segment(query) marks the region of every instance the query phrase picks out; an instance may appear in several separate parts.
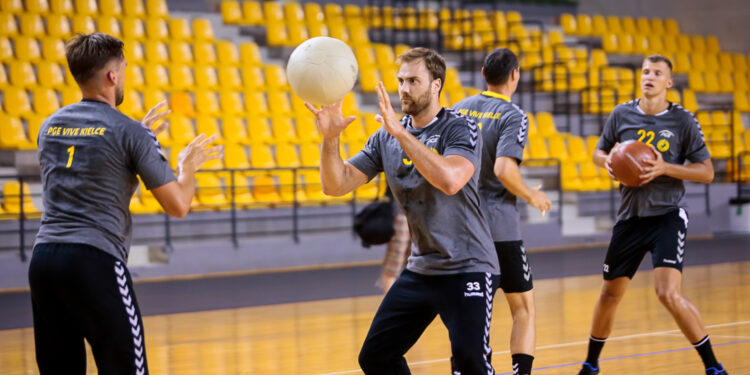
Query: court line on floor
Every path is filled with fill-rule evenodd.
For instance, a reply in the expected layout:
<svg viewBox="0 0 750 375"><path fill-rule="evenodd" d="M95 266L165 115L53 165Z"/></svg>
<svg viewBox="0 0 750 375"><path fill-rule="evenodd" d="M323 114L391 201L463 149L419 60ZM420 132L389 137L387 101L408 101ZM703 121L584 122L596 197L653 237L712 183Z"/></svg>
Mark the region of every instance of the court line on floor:
<svg viewBox="0 0 750 375"><path fill-rule="evenodd" d="M625 340L635 338L643 337L664 335L676 333L680 333L680 330L671 330L652 332L648 332L622 336L610 337L607 342ZM573 346L588 344L588 340L541 346L536 347L537 352L539 350L559 348ZM718 328L750 324L750 321L740 321L736 322L732 322L715 324L706 326L706 328ZM409 367L422 365L449 361L449 357L440 359L412 362L409 363ZM325 373L319 375L335 375L356 373L360 373L362 370L348 370L345 371ZM493 352L493 356L503 354L510 354L509 350ZM558 365L556 367L572 366L583 362L570 363L572 364ZM646 354L632 355L637 356L657 354L662 352L655 352ZM725 343L721 344L713 344L713 346L719 346L733 344L731 343ZM737 343L750 342L750 340L743 340L732 343ZM692 347L685 349L676 349L672 351L692 349ZM618 357L605 360L622 359Z"/></svg>

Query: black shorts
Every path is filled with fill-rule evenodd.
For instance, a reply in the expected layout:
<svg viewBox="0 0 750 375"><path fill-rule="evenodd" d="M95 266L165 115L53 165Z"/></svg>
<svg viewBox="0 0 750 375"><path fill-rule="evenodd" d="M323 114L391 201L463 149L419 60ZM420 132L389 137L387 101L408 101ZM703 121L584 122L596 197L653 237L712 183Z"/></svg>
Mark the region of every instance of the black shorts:
<svg viewBox="0 0 750 375"><path fill-rule="evenodd" d="M491 353L489 333L493 306L492 301L497 285L497 277L488 273L462 273L446 275L423 275L405 269L385 296L373 320L359 356L359 363L366 375L381 375L408 374L409 372L404 356L434 319L438 315L448 330L454 369L464 375L495 374L491 364Z"/></svg>
<svg viewBox="0 0 750 375"><path fill-rule="evenodd" d="M501 271L500 280L500 287L504 293L520 293L529 291L533 289L532 272L528 263L523 241L506 241L502 242L495 242L495 246L497 253Z"/></svg>
<svg viewBox="0 0 750 375"><path fill-rule="evenodd" d="M41 374L86 374L86 357L84 339L90 343L99 374L123 374L142 375L148 373L142 320L133 289L132 280L126 267L113 256L97 248L82 244L38 244L34 249L29 269L37 365Z"/></svg>
<svg viewBox="0 0 750 375"><path fill-rule="evenodd" d="M619 277L626 276L632 279L646 253L651 251L653 268L668 267L682 271L685 254L685 245L688 219L687 212L681 208L663 215L648 217L633 217L617 223L614 227L612 236L603 267L603 275L605 280L612 280Z"/></svg>

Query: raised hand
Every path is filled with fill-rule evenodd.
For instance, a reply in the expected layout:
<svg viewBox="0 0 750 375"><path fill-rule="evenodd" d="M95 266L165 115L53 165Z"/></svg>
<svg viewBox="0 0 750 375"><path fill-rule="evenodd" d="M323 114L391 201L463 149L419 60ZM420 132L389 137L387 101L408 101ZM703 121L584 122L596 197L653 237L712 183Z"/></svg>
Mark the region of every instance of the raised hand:
<svg viewBox="0 0 750 375"><path fill-rule="evenodd" d="M169 122L165 121L155 128L153 128L153 125L165 117L172 113L169 109L163 112L158 112L168 106L167 101L166 100L159 103L148 111L148 112L144 118L141 122L147 127L152 130L155 135L157 135L167 130L169 126Z"/></svg>
<svg viewBox="0 0 750 375"><path fill-rule="evenodd" d="M642 184L645 184L651 181L657 177L666 174L667 164L663 159L662 154L656 150L653 146L649 145L654 153L657 159L653 160L645 158L641 161L647 165L643 169L644 173L639 176L642 180Z"/></svg>
<svg viewBox="0 0 750 375"><path fill-rule="evenodd" d="M342 108L343 99L335 104L321 106L321 108L317 109L312 105L306 102L305 105L308 110L316 116L316 126L324 139L329 139L338 137L350 123L357 119L355 116L343 117Z"/></svg>
<svg viewBox="0 0 750 375"><path fill-rule="evenodd" d="M375 116L375 119L382 124L386 131L395 137L402 132L406 131L399 121L398 117L393 108L390 99L382 81L376 86L376 92L378 96L381 114Z"/></svg>
<svg viewBox="0 0 750 375"><path fill-rule="evenodd" d="M205 163L211 160L219 159L223 157L223 147L221 146L207 147L209 144L217 139L217 134L207 138L205 134L200 134L178 154L178 169L182 175L182 173L193 173L200 169Z"/></svg>

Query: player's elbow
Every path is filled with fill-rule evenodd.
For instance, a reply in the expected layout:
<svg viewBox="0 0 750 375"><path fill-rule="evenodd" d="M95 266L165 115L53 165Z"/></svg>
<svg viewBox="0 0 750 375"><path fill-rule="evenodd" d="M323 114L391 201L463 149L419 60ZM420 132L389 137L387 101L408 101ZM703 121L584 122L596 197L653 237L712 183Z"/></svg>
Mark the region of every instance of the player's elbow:
<svg viewBox="0 0 750 375"><path fill-rule="evenodd" d="M186 217L190 210L190 204L187 204L175 202L174 204L170 204L163 207L165 212L170 216L176 218L180 219Z"/></svg>
<svg viewBox="0 0 750 375"><path fill-rule="evenodd" d="M462 189L465 184L466 183L462 183L455 181L447 181L442 184L439 188L444 194L451 196L456 194Z"/></svg>
<svg viewBox="0 0 750 375"><path fill-rule="evenodd" d="M712 183L715 177L715 173L712 167L705 175L705 179L701 182L708 184Z"/></svg>
<svg viewBox="0 0 750 375"><path fill-rule="evenodd" d="M322 183L322 191L325 195L334 197L338 197L343 195L347 192L343 192L339 189L329 184Z"/></svg>

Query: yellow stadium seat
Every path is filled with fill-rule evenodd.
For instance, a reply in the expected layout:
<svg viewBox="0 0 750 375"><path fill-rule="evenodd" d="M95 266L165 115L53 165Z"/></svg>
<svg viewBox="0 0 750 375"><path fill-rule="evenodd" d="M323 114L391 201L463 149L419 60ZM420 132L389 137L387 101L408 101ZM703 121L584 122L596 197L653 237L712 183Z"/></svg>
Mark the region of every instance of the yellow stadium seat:
<svg viewBox="0 0 750 375"><path fill-rule="evenodd" d="M679 92L675 89L668 89L667 92L667 100L674 103L679 104L681 104L681 97Z"/></svg>
<svg viewBox="0 0 750 375"><path fill-rule="evenodd" d="M722 69L729 72L734 72L734 67L732 54L727 52L720 52L718 55L718 63L721 68Z"/></svg>
<svg viewBox="0 0 750 375"><path fill-rule="evenodd" d="M235 44L229 41L221 40L223 41L217 41L216 45L217 55L217 60L220 65L226 67L234 67L240 64L239 54Z"/></svg>
<svg viewBox="0 0 750 375"><path fill-rule="evenodd" d="M651 23L647 18L643 17L638 17L636 20L636 30L638 34L651 34L652 32L651 27Z"/></svg>
<svg viewBox="0 0 750 375"><path fill-rule="evenodd" d="M24 36L20 36L13 39L16 60L26 62L38 62L41 57L39 46L35 38Z"/></svg>
<svg viewBox="0 0 750 375"><path fill-rule="evenodd" d="M127 65L126 70L126 76L125 81L126 89L134 89L139 90L143 89L144 85L144 78L142 68L136 65Z"/></svg>
<svg viewBox="0 0 750 375"><path fill-rule="evenodd" d="M79 102L82 98L81 91L76 87L64 87L61 94L62 101L62 105L65 106Z"/></svg>
<svg viewBox="0 0 750 375"><path fill-rule="evenodd" d="M748 69L748 61L744 54L739 53L735 53L734 55L733 53L733 65L735 72L746 72Z"/></svg>
<svg viewBox="0 0 750 375"><path fill-rule="evenodd" d="M319 145L311 143L307 143L300 145L300 160L302 166L311 167L316 167L320 165L320 158Z"/></svg>
<svg viewBox="0 0 750 375"><path fill-rule="evenodd" d="M590 16L586 14L579 13L576 18L576 34L578 35L587 36L591 34L592 30L592 21Z"/></svg>
<svg viewBox="0 0 750 375"><path fill-rule="evenodd" d="M607 28L609 33L618 34L622 32L623 32L621 23L619 17L615 16L608 16L607 19Z"/></svg>
<svg viewBox="0 0 750 375"><path fill-rule="evenodd" d="M169 16L168 12L168 8L166 0L146 0L146 13L149 18L159 18L163 19Z"/></svg>
<svg viewBox="0 0 750 375"><path fill-rule="evenodd" d="M0 149L23 149L25 145L29 145L30 143L25 134L21 120L17 117L11 117L4 114L0 114L0 131L3 135L0 139Z"/></svg>
<svg viewBox="0 0 750 375"><path fill-rule="evenodd" d="M673 35L661 35L663 42L663 46L664 52L671 53L687 53L685 52L681 52L678 46L678 44L677 37Z"/></svg>
<svg viewBox="0 0 750 375"><path fill-rule="evenodd" d="M666 28L663 19L659 18L655 18L651 19L651 32L654 34L660 34L658 35L666 34Z"/></svg>
<svg viewBox="0 0 750 375"><path fill-rule="evenodd" d="M197 18L193 20L193 32L195 40L206 41L210 41L214 40L214 34L213 29L211 23L208 19L201 18Z"/></svg>
<svg viewBox="0 0 750 375"><path fill-rule="evenodd" d="M169 56L168 52L167 47L164 43L157 41L149 41L145 43L146 53L146 61L150 64L167 64L169 60Z"/></svg>
<svg viewBox="0 0 750 375"><path fill-rule="evenodd" d="M124 13L126 17L132 17L136 18L145 19L145 15L146 15L144 7L142 0L121 0L122 2L123 13Z"/></svg>
<svg viewBox="0 0 750 375"><path fill-rule="evenodd" d="M46 33L44 28L44 24L41 16L37 14L20 14L20 30L23 35L31 37L39 38L43 37Z"/></svg>
<svg viewBox="0 0 750 375"><path fill-rule="evenodd" d="M627 54L635 52L634 43L634 34L627 34L623 33L617 35L617 44L619 53Z"/></svg>
<svg viewBox="0 0 750 375"><path fill-rule="evenodd" d="M24 12L23 4L21 0L5 0L0 2L0 12L8 14L19 14Z"/></svg>
<svg viewBox="0 0 750 375"><path fill-rule="evenodd" d="M37 143L39 131L43 122L47 119L45 116L36 115L28 118L27 120L28 138L30 146L35 146L35 148L38 148L38 143Z"/></svg>
<svg viewBox="0 0 750 375"><path fill-rule="evenodd" d="M188 65L193 63L193 55L192 50L189 44L185 42L172 42L169 46L169 56L172 64L179 65ZM158 42L150 42L147 45L147 57L148 55L148 45L151 43L160 43Z"/></svg>
<svg viewBox="0 0 750 375"><path fill-rule="evenodd" d="M186 19L182 18L174 18L169 20L169 31L171 39L177 41L190 41L192 38L192 34L190 30L190 25Z"/></svg>
<svg viewBox="0 0 750 375"><path fill-rule="evenodd" d="M195 130L189 117L178 115L171 115L169 120L170 124L168 129L170 137L174 144L182 145L190 143L196 136Z"/></svg>
<svg viewBox="0 0 750 375"><path fill-rule="evenodd" d="M268 23L267 28L267 44L270 46L287 46L288 42L288 34L285 26L283 22L279 21L273 21Z"/></svg>
<svg viewBox="0 0 750 375"><path fill-rule="evenodd" d="M225 0L221 2L220 7L221 12L223 21L226 24L234 25L243 23L242 15L242 11L239 2L230 0Z"/></svg>
<svg viewBox="0 0 750 375"><path fill-rule="evenodd" d="M685 90L682 92L683 98L683 102L682 106L686 109L694 113L698 111L699 107L693 90Z"/></svg>
<svg viewBox="0 0 750 375"><path fill-rule="evenodd" d="M8 78L6 72L4 68L1 68L0 71L0 90L4 89L9 86Z"/></svg>
<svg viewBox="0 0 750 375"><path fill-rule="evenodd" d="M96 28L93 19L89 16L79 14L74 16L72 20L72 32L75 33L89 34L95 32Z"/></svg>
<svg viewBox="0 0 750 375"><path fill-rule="evenodd" d="M249 144L250 142L245 124L241 117L225 116L222 119L222 131L226 142L231 143Z"/></svg>
<svg viewBox="0 0 750 375"><path fill-rule="evenodd" d="M698 71L693 71L689 73L688 77L690 88L696 92L706 92L706 83L703 75Z"/></svg>
<svg viewBox="0 0 750 375"><path fill-rule="evenodd" d="M149 40L154 41L166 41L170 38L169 35L169 30L167 22L163 19L154 18L146 19L146 34Z"/></svg>
<svg viewBox="0 0 750 375"><path fill-rule="evenodd" d="M122 38L122 33L120 25L119 20L113 16L103 16L98 19L97 24L97 29L101 32L118 38Z"/></svg>
<svg viewBox="0 0 750 375"><path fill-rule="evenodd" d="M130 64L137 64L141 65L145 63L145 54L143 49L143 45L139 42L135 40L131 39L123 39L124 47L123 51L126 61Z"/></svg>
<svg viewBox="0 0 750 375"><path fill-rule="evenodd" d="M18 35L18 27L14 15L10 13L0 13L0 36L14 36Z"/></svg>
<svg viewBox="0 0 750 375"><path fill-rule="evenodd" d="M551 113L547 112L538 112L536 115L536 121L539 135L546 138L553 137L557 135L557 130Z"/></svg>
<svg viewBox="0 0 750 375"><path fill-rule="evenodd" d="M637 34L633 36L633 53L640 54L644 54L650 51L650 47L649 40L648 36L641 34Z"/></svg>
<svg viewBox="0 0 750 375"><path fill-rule="evenodd" d="M238 68L230 66L220 66L218 69L218 73L219 83L220 87L225 90L241 90L243 86L239 70Z"/></svg>
<svg viewBox="0 0 750 375"><path fill-rule="evenodd" d="M707 49L705 40L702 36L698 35L694 35L693 37L692 35L691 41L692 51L696 53L703 53L707 52Z"/></svg>
<svg viewBox="0 0 750 375"><path fill-rule="evenodd" d="M267 118L261 118L256 116L252 116L247 118L248 130L248 135L250 139L251 143L255 144L266 143L270 143L273 137L270 128Z"/></svg>
<svg viewBox="0 0 750 375"><path fill-rule="evenodd" d="M122 112L132 118L140 119L145 115L145 111L143 105L139 92L132 90L125 90L124 97L123 101L118 108Z"/></svg>
<svg viewBox="0 0 750 375"><path fill-rule="evenodd" d="M602 47L605 52L610 53L617 53L619 49L618 48L618 35L613 33L608 33L602 36Z"/></svg>
<svg viewBox="0 0 750 375"><path fill-rule="evenodd" d="M732 73L731 65L726 67L720 66L718 58L718 54L711 53L707 53L704 57L705 63L705 70L711 72L716 72L723 71L728 73Z"/></svg>
<svg viewBox="0 0 750 375"><path fill-rule="evenodd" d="M68 38L71 34L71 29L69 21L67 16L58 14L52 14L46 17L47 35L56 37L61 38Z"/></svg>
<svg viewBox="0 0 750 375"><path fill-rule="evenodd" d="M272 88L276 88L284 90L289 90L289 86L284 69L278 65L264 65L264 73L267 84Z"/></svg>
<svg viewBox="0 0 750 375"><path fill-rule="evenodd" d="M243 23L251 26L255 26L263 24L265 18L264 17L263 11L259 1L252 0L254 1L244 1L242 5Z"/></svg>
<svg viewBox="0 0 750 375"><path fill-rule="evenodd" d="M211 65L214 66L217 60L216 53L213 43L208 41L198 41L193 45L194 55L197 64Z"/></svg>
<svg viewBox="0 0 750 375"><path fill-rule="evenodd" d="M14 86L18 88L24 88L36 85L37 81L32 65L27 62L14 61L9 64L9 73L10 83Z"/></svg>
<svg viewBox="0 0 750 375"><path fill-rule="evenodd" d="M564 13L560 15L560 23L562 27L565 34L577 35L577 28L576 19L574 15L568 13Z"/></svg>
<svg viewBox="0 0 750 375"><path fill-rule="evenodd" d="M247 65L260 66L262 62L260 51L256 43L250 42L242 42L240 45L240 60L243 65Z"/></svg>
<svg viewBox="0 0 750 375"><path fill-rule="evenodd" d="M719 92L724 93L730 93L735 90L734 81L731 74L727 72L722 72L718 74Z"/></svg>
<svg viewBox="0 0 750 375"><path fill-rule="evenodd" d="M377 65L381 68L393 68L395 64L395 58L392 47L388 45L384 44L373 44L374 53Z"/></svg>
<svg viewBox="0 0 750 375"><path fill-rule="evenodd" d="M659 34L652 34L646 36L647 42L647 48L643 51L647 54L665 54L664 42L662 36Z"/></svg>
<svg viewBox="0 0 750 375"><path fill-rule="evenodd" d="M145 26L142 20L135 18L130 17L122 19L122 25L123 37L129 39L142 40L146 40Z"/></svg>
<svg viewBox="0 0 750 375"><path fill-rule="evenodd" d="M263 71L259 67L255 66L242 66L242 83L245 89L252 91L266 91L266 82L263 76Z"/></svg>
<svg viewBox="0 0 750 375"><path fill-rule="evenodd" d="M99 9L101 14L105 16L110 16L118 18L122 18L124 16L120 0L99 0Z"/></svg>
<svg viewBox="0 0 750 375"><path fill-rule="evenodd" d="M201 89L210 90L214 90L218 89L218 79L216 69L210 66L202 65L197 65L194 69L195 82L197 86Z"/></svg>
<svg viewBox="0 0 750 375"><path fill-rule="evenodd" d="M733 76L734 87L735 91L741 91L745 92L750 91L750 84L749 84L747 75L744 73L739 72L735 72Z"/></svg>
<svg viewBox="0 0 750 375"><path fill-rule="evenodd" d="M220 113L219 101L215 92L199 90L195 92L195 105L196 109L199 114L203 114L209 116L218 116Z"/></svg>
<svg viewBox="0 0 750 375"><path fill-rule="evenodd" d="M689 54L684 52L675 53L673 62L674 72L680 74L687 73L693 70L693 68L690 59L691 58Z"/></svg>
<svg viewBox="0 0 750 375"><path fill-rule="evenodd" d="M196 134L204 134L207 136L211 136L216 135L217 137L216 143L224 143L224 139L220 130L217 120L217 118L213 117L201 116L196 117Z"/></svg>
<svg viewBox="0 0 750 375"><path fill-rule="evenodd" d="M24 215L29 214L39 213L39 211L33 203L29 187L27 183L20 184L18 181L11 181L5 183L3 187L3 208L7 213L18 214L23 211Z"/></svg>
<svg viewBox="0 0 750 375"><path fill-rule="evenodd" d="M572 162L566 162L561 164L561 178L562 186L563 190L570 191L578 191L583 190L583 183L581 180L579 172L578 173L577 163L570 161Z"/></svg>
<svg viewBox="0 0 750 375"><path fill-rule="evenodd" d="M247 112L253 117L269 117L269 109L267 101L265 95L261 92L245 92L244 96L245 100L245 108Z"/></svg>
<svg viewBox="0 0 750 375"><path fill-rule="evenodd" d="M365 67L375 67L376 65L375 56L373 50L369 45L357 46L355 45L354 51L358 64L361 69Z"/></svg>
<svg viewBox="0 0 750 375"><path fill-rule="evenodd" d="M291 119L287 117L272 117L272 132L274 137L273 142L278 145L289 142L297 142L297 137L296 132L293 126Z"/></svg>
<svg viewBox="0 0 750 375"><path fill-rule="evenodd" d="M550 157L550 155L547 149L546 143L544 138L530 138L528 141L529 156L533 159L546 159Z"/></svg>
<svg viewBox="0 0 750 375"><path fill-rule="evenodd" d="M590 155L589 155L583 138L576 136L571 136L567 138L567 142L569 158L574 161L581 162L590 160Z"/></svg>
<svg viewBox="0 0 750 375"><path fill-rule="evenodd" d="M37 70L38 82L40 86L55 89L60 89L65 86L63 68L56 63L48 61L43 61L37 65Z"/></svg>
<svg viewBox="0 0 750 375"><path fill-rule="evenodd" d="M716 73L707 72L703 74L704 78L705 87L705 91L709 93L718 93L722 90L720 86L719 79ZM692 87L692 80L691 82L691 88L697 91L698 90Z"/></svg>
<svg viewBox="0 0 750 375"><path fill-rule="evenodd" d="M690 36L686 35L678 35L677 38L677 44L679 51L686 52L692 52L692 44Z"/></svg>
<svg viewBox="0 0 750 375"><path fill-rule="evenodd" d="M706 46L706 52L715 54L720 52L721 50L719 42L716 36L712 35L708 35L705 40Z"/></svg>
<svg viewBox="0 0 750 375"><path fill-rule="evenodd" d="M278 116L290 117L293 113L291 103L289 96L286 91L280 91L274 90L268 92L268 105L270 110L273 115Z"/></svg>
<svg viewBox="0 0 750 375"><path fill-rule="evenodd" d="M302 143L310 143L314 142L316 143L320 141L321 137L313 119L309 117L303 118L296 118L296 125L298 137Z"/></svg>
<svg viewBox="0 0 750 375"><path fill-rule="evenodd" d="M627 34L634 35L638 33L638 32L634 19L631 17L626 16L621 18L621 21L622 33Z"/></svg>
<svg viewBox="0 0 750 375"><path fill-rule="evenodd" d="M158 90L148 90L143 93L143 98L144 108L151 109L159 103L163 101L167 101L167 97L164 91Z"/></svg>
<svg viewBox="0 0 750 375"><path fill-rule="evenodd" d="M189 66L185 65L174 65L169 68L170 73L170 77L171 87L173 90L186 91L192 91L196 89L193 73Z"/></svg>
<svg viewBox="0 0 750 375"><path fill-rule="evenodd" d="M224 164L226 168L235 169L246 169L250 168L250 164L246 152L245 147L241 145L235 144L226 144L224 150Z"/></svg>
<svg viewBox="0 0 750 375"><path fill-rule="evenodd" d="M252 181L253 196L256 202L263 203L277 203L281 201L281 198L279 194L275 180L273 178L266 176L255 176Z"/></svg>
<svg viewBox="0 0 750 375"><path fill-rule="evenodd" d="M196 195L201 206L208 208L219 209L220 206L228 204L228 201L224 192L223 186L220 179L212 173L195 173L197 186ZM215 160L211 162L214 164L214 168L206 168L204 165L204 170L218 169L217 161ZM222 164L219 161L218 164Z"/></svg>
<svg viewBox="0 0 750 375"><path fill-rule="evenodd" d="M275 168L276 166L273 155L269 146L265 145L258 144L254 144L250 146L250 162L253 168Z"/></svg>
<svg viewBox="0 0 750 375"><path fill-rule="evenodd" d="M192 97L188 93L184 92L172 92L169 98L169 105L170 109L174 114L178 114L190 117L195 117L196 112Z"/></svg>
<svg viewBox="0 0 750 375"><path fill-rule="evenodd" d="M60 108L60 103L57 96L56 92L51 89L47 88L37 88L33 90L33 104L34 112L39 115L45 116L49 115L53 113Z"/></svg>
<svg viewBox="0 0 750 375"><path fill-rule="evenodd" d="M298 154L296 145L290 144L278 144L275 148L277 167L295 168L301 166L300 159Z"/></svg>
<svg viewBox="0 0 750 375"><path fill-rule="evenodd" d="M241 115L245 113L244 108L243 101L241 96L239 92L233 91L222 91L220 94L220 106L223 114L228 115Z"/></svg>
<svg viewBox="0 0 750 375"><path fill-rule="evenodd" d="M168 90L170 85L169 79L169 75L165 67L161 65L154 65L147 65L145 68L144 75L145 79L144 82L147 88L163 90Z"/></svg>

